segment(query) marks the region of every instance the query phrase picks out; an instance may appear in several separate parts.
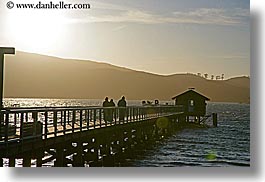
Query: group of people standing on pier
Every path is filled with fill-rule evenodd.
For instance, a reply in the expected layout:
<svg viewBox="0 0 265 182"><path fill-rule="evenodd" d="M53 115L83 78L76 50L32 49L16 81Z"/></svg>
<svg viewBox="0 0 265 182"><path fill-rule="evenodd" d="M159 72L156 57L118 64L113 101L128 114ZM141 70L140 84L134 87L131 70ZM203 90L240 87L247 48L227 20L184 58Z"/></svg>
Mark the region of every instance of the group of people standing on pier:
<svg viewBox="0 0 265 182"><path fill-rule="evenodd" d="M114 107L116 106L112 98L109 102L109 98L107 97L106 97L104 102L103 103L103 107L106 107L103 112L104 116L104 121L111 122L112 122L114 117L116 117L116 111L117 111ZM124 121L124 120L126 113L126 109L127 103L124 96L118 101L118 102L117 106L119 107L118 112L119 117L119 121ZM107 107L110 107L108 110Z"/></svg>

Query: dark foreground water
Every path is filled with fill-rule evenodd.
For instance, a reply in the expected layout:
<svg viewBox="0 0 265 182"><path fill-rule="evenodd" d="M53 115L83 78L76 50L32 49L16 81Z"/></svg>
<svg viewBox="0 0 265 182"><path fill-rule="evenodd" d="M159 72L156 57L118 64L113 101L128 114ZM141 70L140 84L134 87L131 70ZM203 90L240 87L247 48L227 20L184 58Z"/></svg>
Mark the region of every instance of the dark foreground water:
<svg viewBox="0 0 265 182"><path fill-rule="evenodd" d="M207 110L208 113L218 113L218 128L200 129L187 129L179 132L143 152L137 153L135 158L127 161L122 165L126 166L145 167L149 166L154 167L170 167L193 166L250 166L250 105L246 104L216 103L208 103ZM86 105L101 105L101 100L68 100L46 99L5 99L5 105L10 106L16 104L20 104L21 107L28 106L55 106ZM142 101L129 101L129 105L139 105ZM15 166L21 166L20 161L19 160ZM32 161L33 165L36 162Z"/></svg>
<svg viewBox="0 0 265 182"><path fill-rule="evenodd" d="M201 129L190 129L184 130L165 140L153 149L146 152L144 157L130 162L133 166L150 166L163 167L169 166L173 167L184 166L250 166L250 112L249 105L235 104L222 104L210 103L208 107L208 113L217 112L218 116L219 124L217 128Z"/></svg>

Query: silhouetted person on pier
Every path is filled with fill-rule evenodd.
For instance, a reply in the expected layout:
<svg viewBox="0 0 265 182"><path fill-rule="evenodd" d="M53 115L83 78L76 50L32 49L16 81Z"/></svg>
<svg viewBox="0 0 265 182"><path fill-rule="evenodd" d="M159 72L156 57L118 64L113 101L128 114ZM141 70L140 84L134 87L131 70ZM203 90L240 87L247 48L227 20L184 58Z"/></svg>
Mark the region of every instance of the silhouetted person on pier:
<svg viewBox="0 0 265 182"><path fill-rule="evenodd" d="M115 115L115 110L116 109L112 108L110 110L110 119L109 117L110 121L113 121L113 117L115 117L114 113ZM115 104L112 98L109 103L110 108L111 107L115 107Z"/></svg>
<svg viewBox="0 0 265 182"><path fill-rule="evenodd" d="M115 107L115 104L112 98L109 103L110 105L109 106L111 107Z"/></svg>
<svg viewBox="0 0 265 182"><path fill-rule="evenodd" d="M105 122L109 121L110 117L109 119L110 115L109 109L103 109L104 120ZM110 101L109 103L108 97L106 97L104 102L103 103L103 107L109 107L110 105Z"/></svg>
<svg viewBox="0 0 265 182"><path fill-rule="evenodd" d="M120 107L119 110L119 121L124 121L126 110L126 108L125 108L127 104L124 95L118 102L118 107Z"/></svg>

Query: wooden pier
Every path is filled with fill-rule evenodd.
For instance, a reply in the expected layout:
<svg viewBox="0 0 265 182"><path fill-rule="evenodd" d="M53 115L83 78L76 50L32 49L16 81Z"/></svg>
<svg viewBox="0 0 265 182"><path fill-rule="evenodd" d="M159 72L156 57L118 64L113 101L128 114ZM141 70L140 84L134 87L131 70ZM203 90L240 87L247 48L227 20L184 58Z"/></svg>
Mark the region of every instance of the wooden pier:
<svg viewBox="0 0 265 182"><path fill-rule="evenodd" d="M15 54L15 48L0 47L0 68L1 72L0 77L0 167L4 166L15 167L16 161L22 159L23 167L30 167L34 159L38 168L48 163L53 163L53 166L59 167L68 166L119 166L121 161L133 155L133 150L150 146L153 142L161 139L171 134L179 128L182 128L190 122L190 117L199 125L207 119L204 118L206 111L206 101L208 98L192 90L188 91L173 98L175 101L175 106L162 105L131 107L72 107L4 108L2 107L3 92L4 58L4 54ZM217 114L213 115L214 121L214 126L217 126Z"/></svg>
<svg viewBox="0 0 265 182"><path fill-rule="evenodd" d="M146 106L119 108L117 107L110 108L96 107L70 107L14 108L6 108L1 111L0 138L0 165L3 166L3 160L8 161L8 166L13 167L16 163L16 159L23 159L23 167L31 167L32 160L36 160L36 166L39 167L48 163L54 162L54 166L60 167L65 166L119 166L119 162L127 157L132 155L134 149L139 148L143 148L153 142L173 133L180 125L180 118L183 118L183 106L168 106ZM104 114L110 114L113 121L104 121ZM125 112L125 116L123 120L119 119L120 112Z"/></svg>

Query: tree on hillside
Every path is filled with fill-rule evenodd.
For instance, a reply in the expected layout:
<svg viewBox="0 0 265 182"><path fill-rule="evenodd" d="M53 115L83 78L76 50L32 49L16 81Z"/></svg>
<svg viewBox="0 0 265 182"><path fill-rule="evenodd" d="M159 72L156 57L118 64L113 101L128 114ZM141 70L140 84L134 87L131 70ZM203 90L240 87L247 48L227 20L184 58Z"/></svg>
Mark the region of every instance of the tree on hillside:
<svg viewBox="0 0 265 182"><path fill-rule="evenodd" d="M206 72L204 75L205 79L209 78L208 77L208 74Z"/></svg>
<svg viewBox="0 0 265 182"><path fill-rule="evenodd" d="M198 76L201 76L201 73L197 73Z"/></svg>
<svg viewBox="0 0 265 182"><path fill-rule="evenodd" d="M214 80L214 75L211 75L211 80Z"/></svg>
<svg viewBox="0 0 265 182"><path fill-rule="evenodd" d="M220 80L221 77L218 75L216 76L216 80Z"/></svg>

